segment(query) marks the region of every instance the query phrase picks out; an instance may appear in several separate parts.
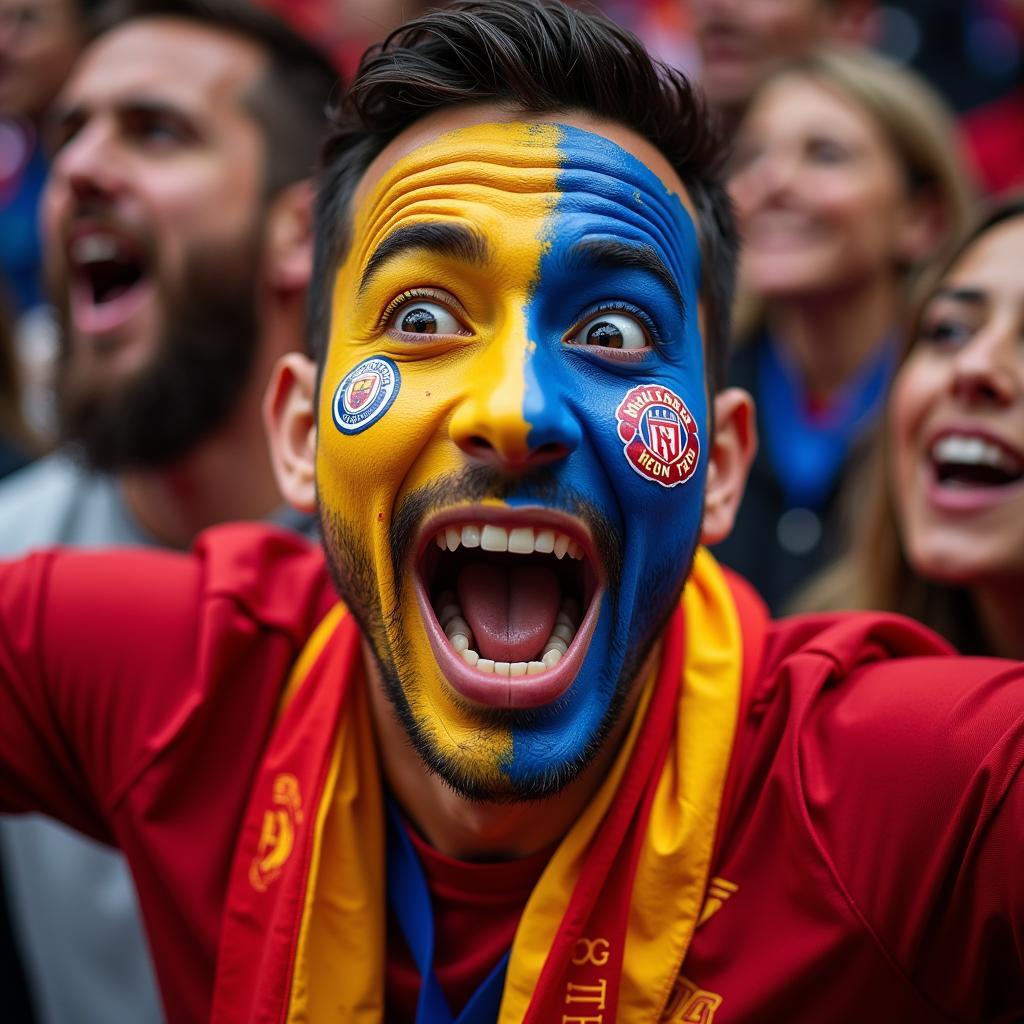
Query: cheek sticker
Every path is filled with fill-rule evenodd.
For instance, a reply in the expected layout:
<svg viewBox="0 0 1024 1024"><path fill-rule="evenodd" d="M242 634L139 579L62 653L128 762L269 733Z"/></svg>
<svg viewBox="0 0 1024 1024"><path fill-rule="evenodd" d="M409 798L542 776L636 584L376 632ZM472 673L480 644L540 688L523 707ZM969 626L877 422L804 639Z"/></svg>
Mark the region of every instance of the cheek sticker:
<svg viewBox="0 0 1024 1024"><path fill-rule="evenodd" d="M333 420L338 430L347 435L356 434L366 429L386 412L398 395L401 380L398 368L389 358L377 356L365 360L349 371L336 388L332 403Z"/></svg>
<svg viewBox="0 0 1024 1024"><path fill-rule="evenodd" d="M673 487L690 479L697 468L700 451L696 422L681 398L669 389L654 385L632 387L617 407L618 433L624 444L623 451L628 462L637 474L664 487Z"/></svg>

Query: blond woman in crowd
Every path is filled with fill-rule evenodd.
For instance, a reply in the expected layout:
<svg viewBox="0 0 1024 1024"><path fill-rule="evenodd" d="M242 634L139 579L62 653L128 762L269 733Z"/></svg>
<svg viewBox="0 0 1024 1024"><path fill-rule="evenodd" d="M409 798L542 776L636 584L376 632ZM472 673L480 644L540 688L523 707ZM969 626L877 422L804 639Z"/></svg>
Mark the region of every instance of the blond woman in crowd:
<svg viewBox="0 0 1024 1024"><path fill-rule="evenodd" d="M857 465L872 424L881 410L903 343L897 326L904 321L908 284L917 268L962 231L970 196L949 115L933 91L913 73L875 55L859 51L828 50L799 59L770 76L757 93L738 133L731 189L744 239L741 303L731 381L751 391L757 401L761 446L734 533L715 553L751 580L775 610L781 608L799 585L834 556L843 540L844 487Z"/></svg>

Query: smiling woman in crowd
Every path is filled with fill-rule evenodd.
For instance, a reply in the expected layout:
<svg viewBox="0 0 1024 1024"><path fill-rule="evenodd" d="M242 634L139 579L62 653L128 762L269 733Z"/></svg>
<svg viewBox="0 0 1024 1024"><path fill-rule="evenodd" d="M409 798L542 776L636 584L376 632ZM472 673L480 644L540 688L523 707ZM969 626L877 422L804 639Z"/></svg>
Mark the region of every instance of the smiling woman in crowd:
<svg viewBox="0 0 1024 1024"><path fill-rule="evenodd" d="M917 76L876 56L860 52L822 51L785 66L760 88L739 131L730 188L744 238L742 303L731 380L755 394L761 447L733 535L715 553L750 579L774 609L779 609L803 581L836 554L844 536L842 495L884 398L902 346L896 327L904 318L908 282L917 267L961 233L968 208L968 194L950 120L939 99Z"/></svg>
<svg viewBox="0 0 1024 1024"><path fill-rule="evenodd" d="M969 234L926 295L913 320L910 349L894 383L888 410L885 445L879 446L874 486L862 527L850 552L808 595L808 606L877 608L902 612L926 622L966 652L1024 658L1021 599L1024 588L1024 270L1024 195L996 206Z"/></svg>

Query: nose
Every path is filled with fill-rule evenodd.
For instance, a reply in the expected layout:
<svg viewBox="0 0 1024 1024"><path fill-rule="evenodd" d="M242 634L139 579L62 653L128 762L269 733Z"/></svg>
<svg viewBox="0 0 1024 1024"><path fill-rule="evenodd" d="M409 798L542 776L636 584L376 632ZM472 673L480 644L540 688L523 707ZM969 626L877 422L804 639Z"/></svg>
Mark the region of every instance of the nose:
<svg viewBox="0 0 1024 1024"><path fill-rule="evenodd" d="M753 169L755 174L759 179L760 188L763 196L774 196L786 190L794 180L798 162L794 154L787 149L773 148L766 151Z"/></svg>
<svg viewBox="0 0 1024 1024"><path fill-rule="evenodd" d="M1007 323L989 323L956 353L952 385L954 393L963 400L972 403L1010 404L1024 392L1024 362L1016 351L1018 334L1022 325Z"/></svg>
<svg viewBox="0 0 1024 1024"><path fill-rule="evenodd" d="M507 474L517 475L564 460L578 447L581 437L579 425L562 393L558 369L553 360L523 341L495 342L496 351L489 354L453 415L449 428L450 436L463 452L476 462L489 465Z"/></svg>
<svg viewBox="0 0 1024 1024"><path fill-rule="evenodd" d="M745 166L737 170L729 184L729 189L741 217L749 216L762 207L776 203L785 196L796 175L797 161L791 154L777 149L765 148Z"/></svg>
<svg viewBox="0 0 1024 1024"><path fill-rule="evenodd" d="M80 200L99 197L110 198L120 191L124 179L115 153L112 129L99 119L86 124L62 147L55 157L51 170L53 181L67 187L74 197Z"/></svg>

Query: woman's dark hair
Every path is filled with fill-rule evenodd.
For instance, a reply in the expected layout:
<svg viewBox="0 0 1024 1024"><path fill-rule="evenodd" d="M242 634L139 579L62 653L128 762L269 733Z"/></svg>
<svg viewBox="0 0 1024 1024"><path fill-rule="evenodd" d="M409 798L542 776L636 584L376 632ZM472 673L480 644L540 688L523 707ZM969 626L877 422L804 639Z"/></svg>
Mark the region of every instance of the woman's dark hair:
<svg viewBox="0 0 1024 1024"><path fill-rule="evenodd" d="M725 152L700 99L684 75L651 58L637 38L601 15L582 12L563 3L538 0L463 0L407 23L365 54L354 80L336 112L323 152L316 216L316 244L310 302L310 347L319 361L327 348L333 276L349 242L351 198L363 173L385 146L412 123L436 110L467 104L496 103L534 114L584 111L631 128L658 148L679 175L696 209L702 254L701 294L705 310L705 348L710 392L723 380L734 282L737 241L730 205L719 179Z"/></svg>
<svg viewBox="0 0 1024 1024"><path fill-rule="evenodd" d="M313 175L316 169L317 155L327 124L327 108L340 77L324 52L273 14L244 0L109 0L98 5L89 20L89 36L92 40L132 20L155 17L179 18L239 36L260 48L267 56L267 68L243 101L262 131L265 145L264 192L269 197L290 184Z"/></svg>

